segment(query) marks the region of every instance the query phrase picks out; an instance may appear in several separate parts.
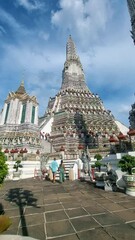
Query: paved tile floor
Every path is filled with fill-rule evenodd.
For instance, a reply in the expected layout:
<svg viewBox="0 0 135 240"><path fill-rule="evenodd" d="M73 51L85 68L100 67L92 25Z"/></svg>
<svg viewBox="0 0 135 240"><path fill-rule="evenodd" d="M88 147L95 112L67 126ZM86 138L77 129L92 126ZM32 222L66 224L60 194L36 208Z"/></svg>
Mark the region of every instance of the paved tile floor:
<svg viewBox="0 0 135 240"><path fill-rule="evenodd" d="M135 239L135 198L128 196L121 192L106 192L102 189L96 188L89 182L73 181L67 181L62 184L58 183L53 184L49 181L45 181L30 179L25 180L13 181L6 181L0 190L0 212L2 212L11 218L12 224L5 234L14 234L32 237L41 240L47 240L51 239L56 240L99 240L131 240Z"/></svg>

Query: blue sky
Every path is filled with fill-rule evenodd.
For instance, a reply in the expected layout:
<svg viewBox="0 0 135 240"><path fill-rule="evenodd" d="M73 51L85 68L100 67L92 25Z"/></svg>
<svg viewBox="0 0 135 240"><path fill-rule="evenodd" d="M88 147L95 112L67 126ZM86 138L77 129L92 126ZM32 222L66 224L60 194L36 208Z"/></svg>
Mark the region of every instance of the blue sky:
<svg viewBox="0 0 135 240"><path fill-rule="evenodd" d="M110 110L116 119L129 126L128 118L130 109L135 99L134 95L135 65L135 47L130 36L131 25L126 0L5 0L0 0L0 81L1 85L0 92L0 109L3 107L4 101L10 91L16 91L20 84L21 80L24 80L26 91L31 95L36 95L39 103L39 115L44 115L49 98L55 96L61 86L62 78L62 72L66 55L66 42L70 33L76 45L77 51L84 69L86 82L91 91L98 94L102 100L106 108Z"/></svg>

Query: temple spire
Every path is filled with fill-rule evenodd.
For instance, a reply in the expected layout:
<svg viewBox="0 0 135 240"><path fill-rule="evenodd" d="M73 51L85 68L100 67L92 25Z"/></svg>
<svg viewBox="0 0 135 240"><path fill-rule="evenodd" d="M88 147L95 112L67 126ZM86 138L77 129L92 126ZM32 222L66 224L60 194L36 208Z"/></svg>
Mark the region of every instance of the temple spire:
<svg viewBox="0 0 135 240"><path fill-rule="evenodd" d="M69 36L66 47L66 59L68 60L73 58L77 58L76 49L75 45L72 39L71 35L69 35Z"/></svg>
<svg viewBox="0 0 135 240"><path fill-rule="evenodd" d="M85 91L90 92L85 82L84 73L80 59L76 52L76 49L74 41L72 39L71 35L70 35L67 42L66 47L66 60L64 64L64 68L62 74L62 81L61 90L69 89L77 91Z"/></svg>
<svg viewBox="0 0 135 240"><path fill-rule="evenodd" d="M22 80L20 85L16 92L15 93L23 94L26 93L24 85L24 81Z"/></svg>

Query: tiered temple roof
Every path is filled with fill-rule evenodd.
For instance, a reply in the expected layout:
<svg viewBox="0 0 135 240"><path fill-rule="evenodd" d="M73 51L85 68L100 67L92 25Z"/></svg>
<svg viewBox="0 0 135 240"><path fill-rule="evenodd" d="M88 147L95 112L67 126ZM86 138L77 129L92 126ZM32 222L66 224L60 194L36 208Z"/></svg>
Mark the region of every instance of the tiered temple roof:
<svg viewBox="0 0 135 240"><path fill-rule="evenodd" d="M14 99L19 99L21 101L27 101L29 100L35 103L36 104L38 104L36 97L37 96L31 96L27 94L24 86L24 81L22 81L18 89L16 90L18 91L12 92L9 93L7 98L5 102L9 102Z"/></svg>

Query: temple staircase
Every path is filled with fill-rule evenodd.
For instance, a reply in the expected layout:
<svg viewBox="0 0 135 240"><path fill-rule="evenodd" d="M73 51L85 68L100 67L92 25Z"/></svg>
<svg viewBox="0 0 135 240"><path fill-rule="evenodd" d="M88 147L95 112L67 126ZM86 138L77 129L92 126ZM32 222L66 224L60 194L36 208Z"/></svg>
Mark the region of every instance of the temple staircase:
<svg viewBox="0 0 135 240"><path fill-rule="evenodd" d="M69 171L74 168L74 164L75 165L77 161L75 160L65 160L67 159L63 160L63 162L65 166L65 179L69 179ZM45 165L44 166L45 170L46 168L48 172L50 168L48 167L50 166L52 161L53 161L53 159L49 159ZM59 171L57 171L56 176L56 180L59 180ZM62 159L57 159L58 166L60 164L61 160ZM74 177L77 178L77 177L78 176Z"/></svg>

